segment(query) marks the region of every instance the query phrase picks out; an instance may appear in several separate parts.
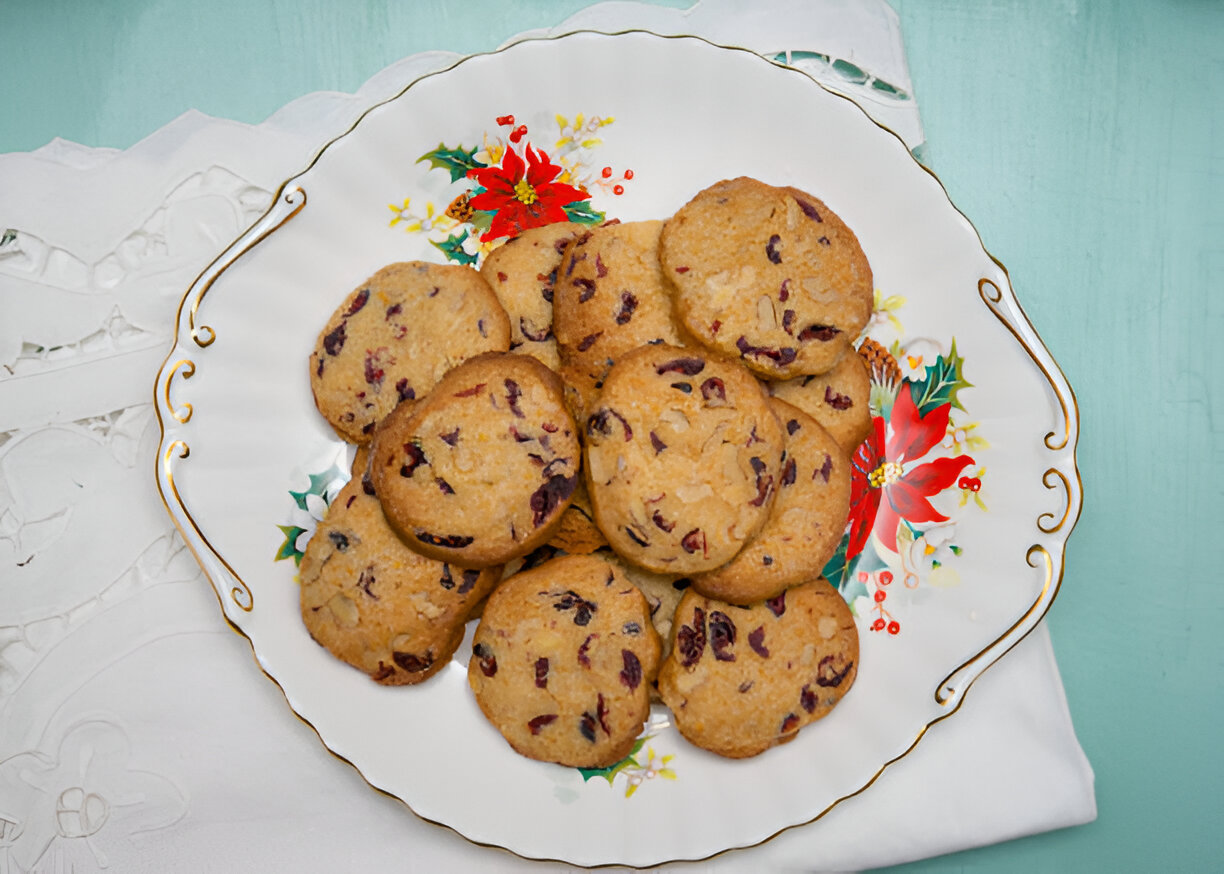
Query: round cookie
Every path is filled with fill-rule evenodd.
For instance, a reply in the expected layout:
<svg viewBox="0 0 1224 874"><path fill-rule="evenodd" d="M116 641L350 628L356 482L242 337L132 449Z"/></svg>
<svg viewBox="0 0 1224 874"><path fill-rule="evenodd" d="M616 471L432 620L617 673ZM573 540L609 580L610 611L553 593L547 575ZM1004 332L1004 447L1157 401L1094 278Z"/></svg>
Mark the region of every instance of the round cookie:
<svg viewBox="0 0 1224 874"><path fill-rule="evenodd" d="M612 548L625 558L651 571L678 576L712 569L729 561L763 527L772 504L781 467L783 432L759 382L739 364L699 350L661 344L641 347L622 356L610 371L585 428L586 480L596 520Z"/></svg>
<svg viewBox="0 0 1224 874"><path fill-rule="evenodd" d="M576 428L565 405L559 377L533 357L508 353L485 353L450 370L424 400L394 411L378 429L372 452L371 475L388 520L413 548L427 555L465 567L486 567L526 554L552 537L578 483L581 458Z"/></svg>
<svg viewBox="0 0 1224 874"><path fill-rule="evenodd" d="M563 556L505 580L489 599L475 633L468 677L481 710L516 751L531 758L581 768L609 767L629 754L648 716L651 685L658 668L661 644L651 624L645 599L615 566L595 556Z"/></svg>
<svg viewBox="0 0 1224 874"><path fill-rule="evenodd" d="M873 303L872 271L854 233L821 201L797 189L775 187L747 177L721 181L699 193L666 223L660 242L660 259L665 274L675 287L674 302L677 316L699 343L740 359L746 366L771 379L826 372L846 353L870 317Z"/></svg>
<svg viewBox="0 0 1224 874"><path fill-rule="evenodd" d="M566 251L555 288L553 322L564 377L574 396L572 406L578 419L588 410L611 365L620 355L643 344L655 342L679 343L678 329L672 314L670 291L658 265L658 242L663 223L657 220L603 225L576 238Z"/></svg>
<svg viewBox="0 0 1224 874"><path fill-rule="evenodd" d="M846 527L851 494L850 461L843 449L814 419L796 407L774 398L769 401L785 430L785 447L775 501L763 529L728 564L709 572L693 575L691 584L702 595L735 603L744 603L774 597L788 587L818 577L837 548Z"/></svg>
<svg viewBox="0 0 1224 874"><path fill-rule="evenodd" d="M454 365L481 352L508 350L510 339L509 319L493 291L474 268L418 262L403 262L385 266L352 292L328 319L310 356L310 382L317 408L344 440L360 444L370 442L376 424L402 400L422 396Z"/></svg>
<svg viewBox="0 0 1224 874"><path fill-rule="evenodd" d="M479 271L500 300L510 319L510 351L531 355L553 370L559 369L560 363L552 327L554 288L559 267L566 247L587 226L577 223L558 223L525 230L488 254Z"/></svg>
<svg viewBox="0 0 1224 874"><path fill-rule="evenodd" d="M500 569L464 570L423 556L408 548L388 525L368 478L364 476L364 457L359 454L351 479L336 496L308 544L299 571L301 616L312 637L332 654L384 685L415 684L429 678L446 664L463 639L464 623L500 579Z"/></svg>
<svg viewBox="0 0 1224 874"><path fill-rule="evenodd" d="M827 374L809 375L770 384L772 395L794 405L815 419L850 456L871 431L872 419L869 403L871 378L869 367L860 354L847 354Z"/></svg>
<svg viewBox="0 0 1224 874"><path fill-rule="evenodd" d="M677 607L671 652L660 669L657 688L681 735L697 746L728 758L751 757L793 738L802 727L826 715L847 692L855 680L859 655L858 634L851 612L839 593L823 577L790 589L770 601L737 607L687 591Z"/></svg>

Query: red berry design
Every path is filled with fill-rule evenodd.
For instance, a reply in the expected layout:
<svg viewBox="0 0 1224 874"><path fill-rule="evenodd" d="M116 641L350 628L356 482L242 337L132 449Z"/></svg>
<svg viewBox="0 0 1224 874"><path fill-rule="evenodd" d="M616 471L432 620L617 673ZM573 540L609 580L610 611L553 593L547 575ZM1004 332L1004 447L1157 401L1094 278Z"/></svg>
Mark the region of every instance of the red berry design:
<svg viewBox="0 0 1224 874"><path fill-rule="evenodd" d="M964 490L969 490L976 493L981 489L981 482L980 478L974 477L962 476L958 482L958 487Z"/></svg>
<svg viewBox="0 0 1224 874"><path fill-rule="evenodd" d="M889 570L884 570L879 573L878 579L879 585L886 586L892 583L893 579L893 575Z"/></svg>
<svg viewBox="0 0 1224 874"><path fill-rule="evenodd" d="M618 184L613 187L613 191L614 195L620 195L624 193L624 187Z"/></svg>
<svg viewBox="0 0 1224 874"><path fill-rule="evenodd" d="M517 144L527 133L527 129L526 125L520 125L512 131L509 137L512 143Z"/></svg>
<svg viewBox="0 0 1224 874"><path fill-rule="evenodd" d="M606 179L611 177L613 172L611 166L605 166L601 172L602 177Z"/></svg>
<svg viewBox="0 0 1224 874"><path fill-rule="evenodd" d="M634 176L634 172L630 169L626 169L623 175L625 180L632 180Z"/></svg>
<svg viewBox="0 0 1224 874"><path fill-rule="evenodd" d="M873 622L871 627L873 631L877 631L885 629L885 620L882 618L878 618Z"/></svg>
<svg viewBox="0 0 1224 874"><path fill-rule="evenodd" d="M515 123L515 117L511 114L506 114L508 115L499 116L495 119L498 125L507 126L513 126Z"/></svg>
<svg viewBox="0 0 1224 874"><path fill-rule="evenodd" d="M881 589L877 589L874 595L874 600L878 603L882 602L887 598L887 593Z"/></svg>
<svg viewBox="0 0 1224 874"><path fill-rule="evenodd" d="M895 635L899 633L900 627L900 623L894 620L888 624L887 629L889 634Z"/></svg>

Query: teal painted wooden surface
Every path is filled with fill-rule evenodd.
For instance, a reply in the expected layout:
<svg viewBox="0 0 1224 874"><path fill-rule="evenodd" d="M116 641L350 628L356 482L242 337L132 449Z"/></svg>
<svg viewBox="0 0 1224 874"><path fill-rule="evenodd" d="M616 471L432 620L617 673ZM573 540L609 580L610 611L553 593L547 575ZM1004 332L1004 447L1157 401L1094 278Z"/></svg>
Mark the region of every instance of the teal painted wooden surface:
<svg viewBox="0 0 1224 874"><path fill-rule="evenodd" d="M930 160L955 203L973 220L989 250L1007 266L1021 301L1077 392L1082 423L1079 457L1086 497L1083 515L1071 541L1065 585L1049 619L1076 729L1096 772L1100 820L1090 825L915 864L913 871L1224 870L1224 744L1224 581L1213 532L1224 515L1224 351L1224 145L1224 4L1186 0L1154 2L892 0L902 20L911 68L928 135ZM224 0L205 5L168 0L118 0L108 3L0 0L0 151L34 149L55 136L97 146L127 147L190 108L254 123L300 94L329 89L350 91L397 58L426 49L484 51L518 30L552 24L584 5L586 0L478 2Z"/></svg>

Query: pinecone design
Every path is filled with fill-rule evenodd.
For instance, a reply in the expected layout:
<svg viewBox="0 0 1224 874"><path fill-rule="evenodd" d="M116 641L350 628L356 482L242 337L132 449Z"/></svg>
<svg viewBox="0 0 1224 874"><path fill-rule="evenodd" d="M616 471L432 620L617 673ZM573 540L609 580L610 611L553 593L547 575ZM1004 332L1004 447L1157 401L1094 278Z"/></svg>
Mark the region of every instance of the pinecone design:
<svg viewBox="0 0 1224 874"><path fill-rule="evenodd" d="M869 337L863 340L858 349L858 352L870 367L872 383L892 390L901 383L902 375L898 363L889 351L879 343Z"/></svg>

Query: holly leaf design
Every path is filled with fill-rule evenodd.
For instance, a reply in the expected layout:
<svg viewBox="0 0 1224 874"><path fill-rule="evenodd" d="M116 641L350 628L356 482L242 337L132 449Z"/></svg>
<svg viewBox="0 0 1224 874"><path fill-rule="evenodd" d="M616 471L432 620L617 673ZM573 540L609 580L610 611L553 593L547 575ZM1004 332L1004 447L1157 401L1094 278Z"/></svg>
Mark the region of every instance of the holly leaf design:
<svg viewBox="0 0 1224 874"><path fill-rule="evenodd" d="M344 472L338 465L334 465L327 470L317 474L309 474L309 488L300 492L290 491L289 493L299 508L305 511L309 512L307 500L308 496L313 495L323 500L326 505L329 501L328 490L336 483L344 478Z"/></svg>
<svg viewBox="0 0 1224 874"><path fill-rule="evenodd" d="M604 777L610 784L614 782L616 775L628 767L641 767L634 757L643 747L645 743L653 735L647 735L638 739L627 757L612 765L602 768L578 768L585 782L595 777Z"/></svg>
<svg viewBox="0 0 1224 874"><path fill-rule="evenodd" d="M563 208L569 221L578 223L595 224L603 222L606 218L606 214L593 208L589 200L566 204Z"/></svg>
<svg viewBox="0 0 1224 874"><path fill-rule="evenodd" d="M844 587L849 574L849 568L847 560L847 554L850 535L846 534L842 539L833 555L825 565L822 574L837 591L842 591Z"/></svg>
<svg viewBox="0 0 1224 874"><path fill-rule="evenodd" d="M461 265L474 265L478 259L476 255L468 252L463 246L464 242L468 239L469 233L465 230L458 234L452 234L442 241L431 241L431 243L445 255L447 259Z"/></svg>
<svg viewBox="0 0 1224 874"><path fill-rule="evenodd" d="M475 159L476 148L466 149L461 145L456 148L449 148L442 142L437 148L428 152L417 159L417 163L429 161L431 169L443 169L449 171L451 182L455 182L465 178L470 170L482 168L487 166Z"/></svg>
<svg viewBox="0 0 1224 874"><path fill-rule="evenodd" d="M292 558L299 567L303 554L296 545L299 536L307 530L298 526L284 525L277 525L278 529L285 535L285 539L274 557L274 561L280 561Z"/></svg>
<svg viewBox="0 0 1224 874"><path fill-rule="evenodd" d="M950 404L954 408L964 410L957 397L959 390L973 386L962 376L963 360L957 353L955 339L953 338L949 356L939 356L934 363L926 368L924 380L910 383L910 390L916 407L919 413L925 416L929 411L945 404Z"/></svg>

